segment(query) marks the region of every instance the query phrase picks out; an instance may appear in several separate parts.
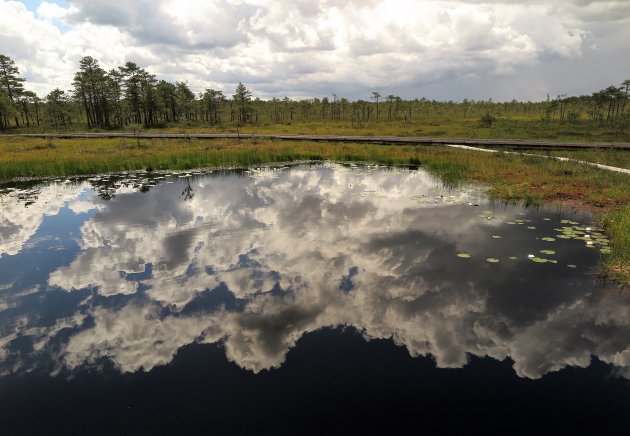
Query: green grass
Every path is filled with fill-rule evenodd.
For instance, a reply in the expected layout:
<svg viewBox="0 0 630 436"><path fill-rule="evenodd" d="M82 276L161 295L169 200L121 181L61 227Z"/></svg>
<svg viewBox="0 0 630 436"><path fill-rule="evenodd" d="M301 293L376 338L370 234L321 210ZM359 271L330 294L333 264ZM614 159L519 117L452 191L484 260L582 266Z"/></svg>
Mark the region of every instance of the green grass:
<svg viewBox="0 0 630 436"><path fill-rule="evenodd" d="M152 140L142 140L139 147L133 140L99 138L87 140L57 139L50 143L43 139L5 137L0 140L0 181L20 177L64 176L145 169L169 169L178 170L205 167L241 167L264 163L303 160L353 160L372 161L386 164L407 163L417 152L411 147L381 147L373 145L307 143L286 141L254 140L186 140L182 139Z"/></svg>
<svg viewBox="0 0 630 436"><path fill-rule="evenodd" d="M630 142L630 134L620 135L611 126L585 121L575 124L560 122L543 123L535 117L500 118L489 127L481 127L478 117L451 117L425 117L407 122L398 120L385 120L354 124L350 121L334 121L330 120L320 121L250 125L241 128L240 133L277 134L313 134L375 136L422 136L427 137L495 139L531 139L588 142ZM146 129L147 132L193 133L216 132L237 133L233 126L216 127L202 126L174 126L163 129Z"/></svg>
<svg viewBox="0 0 630 436"><path fill-rule="evenodd" d="M529 114L509 115L495 115L498 119L489 127L482 127L478 115L422 115L408 121L397 119L388 119L383 115L379 121L373 120L354 124L351 120L315 120L280 123L262 123L246 125L239 129L240 133L277 134L318 134L341 135L384 136L460 137L486 139L533 139L584 142L630 142L630 131L620 135L613 125L585 120L572 124L562 121L541 122L539 113L533 112ZM221 126L211 126L202 122L194 123L170 124L163 128L144 128L143 133L237 133L236 128L228 123ZM9 129L6 133L53 133L57 131L42 127ZM77 124L69 127L61 132L87 131L85 124ZM92 128L91 132L106 131Z"/></svg>
<svg viewBox="0 0 630 436"><path fill-rule="evenodd" d="M630 150L604 149L594 149L590 150L581 150L569 151L565 150L559 151L549 151L543 154L554 156L560 156L607 165L623 168L630 169Z"/></svg>
<svg viewBox="0 0 630 436"><path fill-rule="evenodd" d="M611 238L611 247L613 253L610 260L602 264L606 275L617 278L620 281L630 285L630 205L626 205L605 215L602 219L604 227Z"/></svg>
<svg viewBox="0 0 630 436"><path fill-rule="evenodd" d="M448 184L468 182L486 184L490 198L533 204L555 202L596 211L609 235L613 254L604 258L603 271L624 283L630 284L630 175L616 173L573 162L564 162L543 158L501 153L486 153L436 146L393 146L368 144L305 142L258 140L190 140L174 139L142 140L139 147L135 140L116 139L60 140L47 141L43 139L1 137L0 142L0 181L21 177L64 176L145 169L154 170L181 170L206 167L243 167L257 164L303 160L360 161L384 164L420 164ZM580 159L600 159L602 154L580 154Z"/></svg>

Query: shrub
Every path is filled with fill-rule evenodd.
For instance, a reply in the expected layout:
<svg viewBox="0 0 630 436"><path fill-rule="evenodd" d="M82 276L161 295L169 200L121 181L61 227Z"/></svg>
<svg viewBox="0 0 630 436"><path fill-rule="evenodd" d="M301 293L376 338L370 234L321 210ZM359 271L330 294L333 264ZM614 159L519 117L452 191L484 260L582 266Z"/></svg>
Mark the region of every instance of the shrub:
<svg viewBox="0 0 630 436"><path fill-rule="evenodd" d="M480 122L483 127L491 127L492 123L497 120L489 113L485 113L480 119Z"/></svg>

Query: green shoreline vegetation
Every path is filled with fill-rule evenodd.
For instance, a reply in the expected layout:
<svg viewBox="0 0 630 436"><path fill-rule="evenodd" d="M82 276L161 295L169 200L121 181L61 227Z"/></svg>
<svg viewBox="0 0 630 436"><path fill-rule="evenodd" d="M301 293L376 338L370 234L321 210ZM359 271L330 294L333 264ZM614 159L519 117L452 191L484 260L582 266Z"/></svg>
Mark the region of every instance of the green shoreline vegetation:
<svg viewBox="0 0 630 436"><path fill-rule="evenodd" d="M43 98L24 88L24 81L12 59L0 53L0 131L11 134L121 131L137 133L267 133L450 137L555 140L593 142L630 142L630 80L584 96L559 96L536 102L451 101L443 102L421 98L406 100L394 95L381 96L377 91L355 102L339 96L293 100L289 98L262 100L240 83L231 97L218 90L208 89L198 94L193 93L185 82L170 83L157 78L132 62L107 72L90 56L81 59L70 90L55 89ZM134 139L39 139L0 135L0 183L18 178L81 175L134 170L180 170L209 167L242 167L267 163L308 160L359 161L393 165L408 164L421 165L449 185L469 182L487 185L490 198L529 204L561 203L594 211L610 236L612 254L603 256L602 271L623 283L630 284L630 176L602 170L586 165L537 157L500 153L491 154L437 146L394 146L363 144L258 140ZM598 150L542 151L547 154L630 168L630 151Z"/></svg>

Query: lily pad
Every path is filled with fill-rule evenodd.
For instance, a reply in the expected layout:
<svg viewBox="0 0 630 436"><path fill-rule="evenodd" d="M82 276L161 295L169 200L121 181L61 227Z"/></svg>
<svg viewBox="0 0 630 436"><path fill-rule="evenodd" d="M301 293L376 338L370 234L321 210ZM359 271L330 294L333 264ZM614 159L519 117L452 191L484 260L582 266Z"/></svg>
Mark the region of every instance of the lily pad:
<svg viewBox="0 0 630 436"><path fill-rule="evenodd" d="M555 240L554 238L550 237L542 237L544 238L540 238L544 241L550 242L554 242Z"/></svg>
<svg viewBox="0 0 630 436"><path fill-rule="evenodd" d="M458 252L457 257L462 258L470 258L471 256L470 254L466 253L459 253Z"/></svg>
<svg viewBox="0 0 630 436"><path fill-rule="evenodd" d="M537 263L544 263L548 262L548 260L543 258L538 257L534 257L529 259Z"/></svg>
<svg viewBox="0 0 630 436"><path fill-rule="evenodd" d="M527 228L531 230L535 230L537 228L534 226L527 226Z"/></svg>
<svg viewBox="0 0 630 436"><path fill-rule="evenodd" d="M515 256L510 256L509 259L512 260L516 260L519 259Z"/></svg>
<svg viewBox="0 0 630 436"><path fill-rule="evenodd" d="M497 239L502 239L502 236L496 235L492 235L492 238Z"/></svg>
<svg viewBox="0 0 630 436"><path fill-rule="evenodd" d="M553 255L557 253L556 252L552 250L540 250L540 253L549 255Z"/></svg>
<svg viewBox="0 0 630 436"><path fill-rule="evenodd" d="M578 268L577 267L577 265L571 264L569 264L566 266L572 269Z"/></svg>
<svg viewBox="0 0 630 436"><path fill-rule="evenodd" d="M493 258L487 258L486 261L490 263L498 263L499 261L499 259Z"/></svg>
<svg viewBox="0 0 630 436"><path fill-rule="evenodd" d="M600 249L600 253L608 255L612 254L612 250L610 248L606 247Z"/></svg>

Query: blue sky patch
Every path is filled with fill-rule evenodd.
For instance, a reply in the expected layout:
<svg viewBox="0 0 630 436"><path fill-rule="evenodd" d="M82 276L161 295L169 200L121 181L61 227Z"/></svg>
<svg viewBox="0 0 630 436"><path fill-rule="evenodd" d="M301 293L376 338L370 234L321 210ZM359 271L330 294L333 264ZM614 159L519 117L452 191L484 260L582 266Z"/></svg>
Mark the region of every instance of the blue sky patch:
<svg viewBox="0 0 630 436"><path fill-rule="evenodd" d="M22 2L28 9L32 11L36 11L39 6L42 2L41 0L21 0L21 4ZM70 6L68 2L67 1L59 0L49 0L46 2L56 4L64 8L68 8Z"/></svg>

